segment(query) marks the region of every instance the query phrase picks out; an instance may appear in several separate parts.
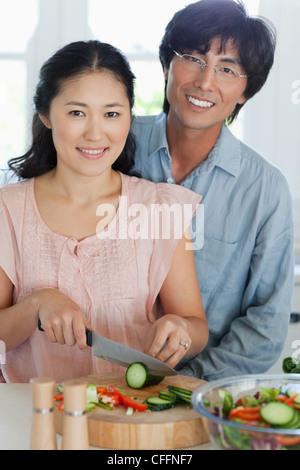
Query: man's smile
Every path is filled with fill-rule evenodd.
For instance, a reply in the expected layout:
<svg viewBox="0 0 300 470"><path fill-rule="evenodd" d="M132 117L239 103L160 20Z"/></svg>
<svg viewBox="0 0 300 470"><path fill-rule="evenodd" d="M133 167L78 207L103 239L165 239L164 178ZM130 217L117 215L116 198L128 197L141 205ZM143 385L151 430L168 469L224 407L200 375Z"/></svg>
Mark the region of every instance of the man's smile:
<svg viewBox="0 0 300 470"><path fill-rule="evenodd" d="M215 105L214 104L213 102L205 100L206 99L199 99L189 95L186 95L187 100L194 105L201 108L210 108Z"/></svg>

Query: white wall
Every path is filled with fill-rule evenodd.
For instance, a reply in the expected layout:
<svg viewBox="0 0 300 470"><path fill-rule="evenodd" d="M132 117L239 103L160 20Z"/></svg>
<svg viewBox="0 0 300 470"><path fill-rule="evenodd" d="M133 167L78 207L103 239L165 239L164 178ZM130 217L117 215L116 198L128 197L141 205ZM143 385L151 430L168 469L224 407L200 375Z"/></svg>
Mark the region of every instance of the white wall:
<svg viewBox="0 0 300 470"><path fill-rule="evenodd" d="M243 135L244 140L282 170L288 180L294 201L295 226L296 230L296 248L300 255L300 58L299 54L300 34L299 22L300 14L300 0L261 0L259 13L272 21L277 29L277 47L274 65L266 85L259 94L245 105Z"/></svg>

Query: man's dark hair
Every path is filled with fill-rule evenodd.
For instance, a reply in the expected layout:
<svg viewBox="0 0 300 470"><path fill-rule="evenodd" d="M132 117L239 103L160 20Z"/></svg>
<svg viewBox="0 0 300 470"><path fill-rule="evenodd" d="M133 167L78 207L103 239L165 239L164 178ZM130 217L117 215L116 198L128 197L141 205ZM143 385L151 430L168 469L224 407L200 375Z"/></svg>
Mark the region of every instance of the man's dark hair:
<svg viewBox="0 0 300 470"><path fill-rule="evenodd" d="M263 86L273 65L276 42L276 34L274 26L267 20L261 17L249 16L242 2L238 0L200 0L177 12L167 26L159 50L160 61L164 69L168 69L175 50L180 53L185 53L195 51L205 55L210 49L212 41L216 38L220 38L220 53L225 51L228 41L232 40L238 52L242 67L249 76L244 96L247 100L254 96ZM243 105L238 104L228 119L229 124L235 119ZM165 96L163 108L164 112L168 114L169 106L165 90Z"/></svg>

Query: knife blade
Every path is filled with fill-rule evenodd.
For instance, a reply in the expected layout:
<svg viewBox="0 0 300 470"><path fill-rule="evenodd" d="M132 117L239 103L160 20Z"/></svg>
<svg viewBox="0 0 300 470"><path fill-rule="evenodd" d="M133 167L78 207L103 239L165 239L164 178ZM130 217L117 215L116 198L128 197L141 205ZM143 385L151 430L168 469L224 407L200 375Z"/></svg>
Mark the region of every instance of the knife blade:
<svg viewBox="0 0 300 470"><path fill-rule="evenodd" d="M95 356L116 364L126 367L135 362L142 362L147 366L151 374L161 376L167 376L178 375L178 372L163 362L147 354L126 346L119 343L96 334L93 331L86 329L86 337L87 345L91 347ZM38 328L40 331L44 331L41 325L40 318L38 321Z"/></svg>
<svg viewBox="0 0 300 470"><path fill-rule="evenodd" d="M96 334L92 331L86 329L87 339L87 345L91 347L95 356L116 364L126 367L135 362L141 362L146 365L152 375L167 376L177 375L178 372L163 362L147 354Z"/></svg>

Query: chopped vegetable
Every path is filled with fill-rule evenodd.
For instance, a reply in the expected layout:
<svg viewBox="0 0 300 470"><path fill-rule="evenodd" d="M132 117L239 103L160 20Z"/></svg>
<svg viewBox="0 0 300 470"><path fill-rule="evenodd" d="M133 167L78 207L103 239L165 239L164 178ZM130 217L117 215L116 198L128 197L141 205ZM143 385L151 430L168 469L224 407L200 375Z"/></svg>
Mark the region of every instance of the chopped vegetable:
<svg viewBox="0 0 300 470"><path fill-rule="evenodd" d="M244 395L234 402L233 398L229 392L225 390L218 391L222 402L211 403L207 401L207 406L213 406L217 416L224 417L230 421L252 426L282 429L300 429L300 392L296 391L297 385L289 386L285 384L278 388L261 388L261 390L253 395ZM257 437L253 432L248 432L243 429L239 429L228 426L217 425L218 433L214 430L214 439L218 440L220 446L225 449L254 450L274 450L287 449L300 450L300 436L285 436L278 434L271 437L264 437L260 435L258 430Z"/></svg>
<svg viewBox="0 0 300 470"><path fill-rule="evenodd" d="M57 401L62 401L63 399L63 393L59 393L59 394L54 395L54 400Z"/></svg>
<svg viewBox="0 0 300 470"><path fill-rule="evenodd" d="M147 386L159 384L165 377L154 375L150 373L148 367L144 364L140 362L136 362L131 364L127 369L126 374L126 381L129 387L136 389L140 389Z"/></svg>
<svg viewBox="0 0 300 470"><path fill-rule="evenodd" d="M87 407L90 406L90 405L98 402L98 397L97 392L96 385L92 384L88 384L86 390L86 403Z"/></svg>
<svg viewBox="0 0 300 470"><path fill-rule="evenodd" d="M288 373L300 373L300 362L294 358L290 357L286 357L288 358L283 359L282 368L283 372Z"/></svg>
<svg viewBox="0 0 300 470"><path fill-rule="evenodd" d="M107 410L111 410L113 409L112 406L111 406L108 404L100 400L98 402L94 403L95 406L103 408Z"/></svg>
<svg viewBox="0 0 300 470"><path fill-rule="evenodd" d="M261 407L260 412L261 417L268 423L276 427L282 427L291 423L296 413L298 415L293 408L285 403L281 402L271 402Z"/></svg>
<svg viewBox="0 0 300 470"><path fill-rule="evenodd" d="M58 411L60 411L64 410L64 402L61 402L59 406L58 407Z"/></svg>
<svg viewBox="0 0 300 470"><path fill-rule="evenodd" d="M170 385L169 384L168 388L170 392L175 394L177 398L178 401L182 401L186 402L190 404L191 402L192 391L174 386Z"/></svg>
<svg viewBox="0 0 300 470"><path fill-rule="evenodd" d="M97 386L96 388L97 390L97 394L101 394L107 392L107 387L101 387Z"/></svg>
<svg viewBox="0 0 300 470"><path fill-rule="evenodd" d="M160 411L168 409L174 406L176 402L172 399L168 399L162 398L158 396L152 396L148 398L145 402L150 410L151 411Z"/></svg>
<svg viewBox="0 0 300 470"><path fill-rule="evenodd" d="M117 395L119 399L119 403L124 405L124 406L133 408L133 410L138 411L144 411L149 407L144 403L139 403L129 396L121 392L117 389L114 386L110 385L109 390Z"/></svg>
<svg viewBox="0 0 300 470"><path fill-rule="evenodd" d="M219 393L220 397L223 401L223 417L225 417L229 414L233 407L233 400L231 395L228 391L224 390L220 390Z"/></svg>
<svg viewBox="0 0 300 470"><path fill-rule="evenodd" d="M248 407L240 406L229 411L228 414L229 419L240 418L241 420L248 421L257 421L259 420L261 416L260 414L261 406L253 407Z"/></svg>
<svg viewBox="0 0 300 470"><path fill-rule="evenodd" d="M171 392L163 391L159 391L158 394L159 397L172 402L175 404L177 400L177 397L175 393Z"/></svg>
<svg viewBox="0 0 300 470"><path fill-rule="evenodd" d="M124 392L116 388L112 385L105 387L97 386L93 384L87 385L86 398L86 411L88 412L92 410L96 407L100 407L111 411L116 406L121 405L127 408L126 415L131 415L134 411L141 412L148 410L151 411L161 411L172 407L180 403L190 404L191 400L192 391L174 386L170 385L168 387L169 391L159 391L157 396L148 397L142 404ZM54 399L61 402L57 410L63 410L63 395L62 386L60 386L61 392L53 397Z"/></svg>

